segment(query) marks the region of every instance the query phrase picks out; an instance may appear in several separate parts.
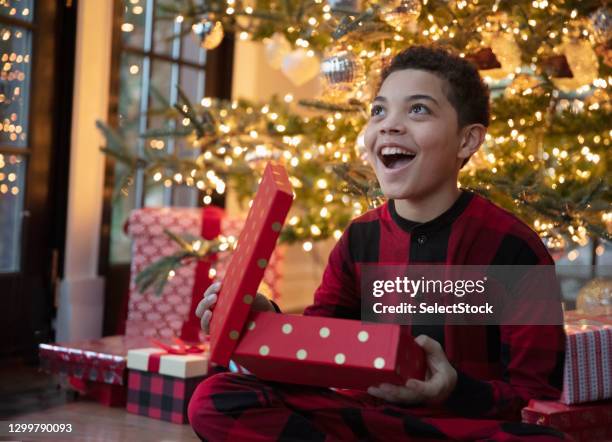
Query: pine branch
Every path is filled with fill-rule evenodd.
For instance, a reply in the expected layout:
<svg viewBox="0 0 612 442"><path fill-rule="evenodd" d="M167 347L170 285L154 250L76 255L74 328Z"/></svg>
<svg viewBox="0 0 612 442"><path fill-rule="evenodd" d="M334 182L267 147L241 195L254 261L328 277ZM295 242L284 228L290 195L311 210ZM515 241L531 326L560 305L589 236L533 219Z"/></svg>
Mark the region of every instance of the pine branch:
<svg viewBox="0 0 612 442"><path fill-rule="evenodd" d="M343 112L347 113L362 112L366 107L360 102L356 100L352 100L345 104L339 104L331 103L319 100L302 99L298 101L300 105L305 107L332 112Z"/></svg>

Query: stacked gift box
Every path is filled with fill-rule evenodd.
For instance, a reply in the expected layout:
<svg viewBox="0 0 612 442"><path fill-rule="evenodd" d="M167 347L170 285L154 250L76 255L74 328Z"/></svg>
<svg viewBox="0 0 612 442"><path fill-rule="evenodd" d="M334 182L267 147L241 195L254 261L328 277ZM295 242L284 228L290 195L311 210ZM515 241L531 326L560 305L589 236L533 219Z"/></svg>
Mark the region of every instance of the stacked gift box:
<svg viewBox="0 0 612 442"><path fill-rule="evenodd" d="M612 317L587 315L577 311L568 311L565 315L566 347L563 390L560 401L543 401L533 400L522 411L523 421L553 427L569 434L579 441L612 440Z"/></svg>
<svg viewBox="0 0 612 442"><path fill-rule="evenodd" d="M560 401L568 405L608 399L612 399L612 316L595 316L585 315L575 311L570 311L565 314L565 330L567 335L563 393Z"/></svg>
<svg viewBox="0 0 612 442"><path fill-rule="evenodd" d="M224 211L216 207L196 208L146 208L133 211L126 224L126 232L133 238L130 289L127 302L126 334L85 341L45 344L39 346L40 364L45 371L66 377L71 386L81 393L96 398L106 405L125 406L127 390L127 371L126 366L128 350L151 346L150 337L169 341L176 337L192 342L202 341L199 320L193 313L205 290L212 281L223 277L230 252L220 253L204 261L188 263L177 269L175 277L169 281L160 296L155 295L152 289L140 294L136 286L135 279L139 272L163 256L170 255L178 250L178 245L164 233L164 229L186 236L200 236L207 240L212 240L220 234L237 237L244 224L244 219L225 216ZM281 274L281 253L272 256L272 264L265 274L265 280L271 296L278 296L278 285Z"/></svg>
<svg viewBox="0 0 612 442"><path fill-rule="evenodd" d="M208 352L203 348L198 352L190 352L184 349L172 347L163 348L145 348L130 350L127 357L127 366L129 370L128 383L127 410L129 412L180 424L187 423L187 407L190 399L195 389L208 373Z"/></svg>

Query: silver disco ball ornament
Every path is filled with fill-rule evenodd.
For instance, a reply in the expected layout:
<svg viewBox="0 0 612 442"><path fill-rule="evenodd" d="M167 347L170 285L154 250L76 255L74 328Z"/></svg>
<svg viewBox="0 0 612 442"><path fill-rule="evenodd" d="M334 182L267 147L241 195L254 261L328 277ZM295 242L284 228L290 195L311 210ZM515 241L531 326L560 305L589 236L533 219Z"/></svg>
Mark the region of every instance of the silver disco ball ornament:
<svg viewBox="0 0 612 442"><path fill-rule="evenodd" d="M365 67L363 61L357 56L350 51L344 48L336 48L322 61L321 70L323 76L326 93L330 94L335 98L352 98L359 89L364 85L365 79Z"/></svg>

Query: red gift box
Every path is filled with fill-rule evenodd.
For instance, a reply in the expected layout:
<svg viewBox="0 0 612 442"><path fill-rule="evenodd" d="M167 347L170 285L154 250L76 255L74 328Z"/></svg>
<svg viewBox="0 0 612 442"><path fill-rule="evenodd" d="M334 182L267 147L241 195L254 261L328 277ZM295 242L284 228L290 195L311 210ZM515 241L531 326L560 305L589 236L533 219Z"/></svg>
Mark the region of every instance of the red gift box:
<svg viewBox="0 0 612 442"><path fill-rule="evenodd" d="M107 383L88 381L72 377L69 378L69 383L76 391L85 396L93 399L106 406L113 407L123 407L126 405L127 391L124 385L106 384Z"/></svg>
<svg viewBox="0 0 612 442"><path fill-rule="evenodd" d="M361 389L384 382L401 384L411 377L423 379L425 370L424 352L405 329L397 325L364 324L360 322L333 318L308 317L266 313L254 313L249 325L245 326L261 275L262 261L265 267L265 256L271 252L291 202L287 195L292 193L286 171L280 166L268 164L239 241L239 245L229 266L211 322L211 360L225 366L231 355L249 371L266 380L334 387Z"/></svg>
<svg viewBox="0 0 612 442"><path fill-rule="evenodd" d="M391 324L367 324L359 321L324 317L304 316L254 312L249 319L247 330L233 353L233 359L261 379L284 382L343 388L366 389L370 386L383 383L402 384L409 378L423 378L425 370L424 358L420 357L422 350L405 327Z"/></svg>
<svg viewBox="0 0 612 442"><path fill-rule="evenodd" d="M566 354L564 374L564 384L561 402L568 404L582 403L612 398L612 317L606 316L586 316L574 311L565 313L566 349Z"/></svg>
<svg viewBox="0 0 612 442"><path fill-rule="evenodd" d="M579 441L610 440L612 436L612 401L608 401L581 405L567 405L560 402L554 401L531 400L528 405L522 411L522 422L553 427L569 434Z"/></svg>
<svg viewBox="0 0 612 442"><path fill-rule="evenodd" d="M250 310L271 255L292 202L293 197L286 170L280 166L269 162L264 171L264 175L233 254L218 296L218 301L214 307L215 313L210 324L211 360L219 365L227 366Z"/></svg>
<svg viewBox="0 0 612 442"><path fill-rule="evenodd" d="M140 347L148 344L149 340L141 337L110 336L96 340L91 340L69 343L39 344L39 354L41 367L45 372L64 375L85 381L103 383L113 385L125 385L126 375L126 356L129 348Z"/></svg>
<svg viewBox="0 0 612 442"><path fill-rule="evenodd" d="M65 344L61 343L49 344L44 343L39 345L39 353L41 369L46 372L59 375L66 378L71 387L84 396L94 399L107 406L124 406L126 402L126 389L127 381L126 356L129 348L144 346L149 341L141 337L110 336L96 340L90 340Z"/></svg>

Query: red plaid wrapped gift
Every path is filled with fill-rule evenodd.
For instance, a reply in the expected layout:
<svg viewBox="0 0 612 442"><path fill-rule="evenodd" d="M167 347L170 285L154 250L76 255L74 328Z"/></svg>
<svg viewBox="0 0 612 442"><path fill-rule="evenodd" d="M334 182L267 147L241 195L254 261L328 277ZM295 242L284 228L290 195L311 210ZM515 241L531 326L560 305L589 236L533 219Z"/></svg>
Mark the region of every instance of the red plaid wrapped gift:
<svg viewBox="0 0 612 442"><path fill-rule="evenodd" d="M223 210L211 206L204 209L171 207L173 208L146 208L133 211L128 219L127 231L133 240L132 250L131 275L126 335L165 338L176 336L188 341L203 340L198 319L194 313L204 291L213 280L219 280L223 278L230 252L220 253L209 261L192 262L177 269L173 277L169 280L160 296L155 295L152 289L140 294L135 283L135 278L143 269L163 256L170 255L178 250L178 245L164 233L164 228L180 235L201 236L209 241L220 235L237 238L244 225L244 220L225 216ZM279 297L278 287L282 257L281 253L275 253L264 275L264 281L267 285L271 296L275 299Z"/></svg>
<svg viewBox="0 0 612 442"><path fill-rule="evenodd" d="M190 399L196 387L206 376L208 372L208 352L173 354L168 351L157 348L142 348L128 351L128 386L127 411L133 413L180 424L187 423L187 407Z"/></svg>
<svg viewBox="0 0 612 442"><path fill-rule="evenodd" d="M555 401L530 400L529 405L522 410L522 422L552 427L562 431L572 436L578 441L599 441L612 440L612 401L608 401L581 405L568 405Z"/></svg>
<svg viewBox="0 0 612 442"><path fill-rule="evenodd" d="M575 311L565 313L565 328L567 337L563 392L561 402L567 404L572 404L612 399L612 316L594 316L588 317Z"/></svg>

